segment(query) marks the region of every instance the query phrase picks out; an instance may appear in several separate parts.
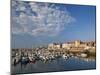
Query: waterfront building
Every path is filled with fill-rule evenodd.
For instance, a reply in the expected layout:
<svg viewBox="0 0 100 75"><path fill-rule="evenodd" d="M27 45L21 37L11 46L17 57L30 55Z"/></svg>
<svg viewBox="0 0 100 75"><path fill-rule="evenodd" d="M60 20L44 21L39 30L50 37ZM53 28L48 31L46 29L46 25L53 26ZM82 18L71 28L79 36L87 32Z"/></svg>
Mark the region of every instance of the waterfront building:
<svg viewBox="0 0 100 75"><path fill-rule="evenodd" d="M81 41L80 40L76 40L75 43L75 47L79 47L81 43Z"/></svg>
<svg viewBox="0 0 100 75"><path fill-rule="evenodd" d="M48 47L48 49L58 49L62 48L62 44L58 43L52 43L54 44L49 44Z"/></svg>
<svg viewBox="0 0 100 75"><path fill-rule="evenodd" d="M48 49L53 49L54 48L53 43L48 45Z"/></svg>
<svg viewBox="0 0 100 75"><path fill-rule="evenodd" d="M96 47L91 47L89 50L89 52L94 53L96 53Z"/></svg>
<svg viewBox="0 0 100 75"><path fill-rule="evenodd" d="M78 47L72 46L74 47L71 47L69 51L74 52L82 52L86 49L83 49L86 47Z"/></svg>
<svg viewBox="0 0 100 75"><path fill-rule="evenodd" d="M69 48L73 45L72 44L64 43L63 45L62 43L62 48L65 49L71 49Z"/></svg>
<svg viewBox="0 0 100 75"><path fill-rule="evenodd" d="M95 50L96 46L95 42L92 41L88 42L83 42L79 40L76 40L76 41L64 43L62 44L57 43L53 43L48 45L48 49L50 49L57 50L55 49L59 50L63 50L61 49L68 50L74 52L74 51L77 52L81 52L85 50L90 50L91 48L91 51L95 52L96 48Z"/></svg>

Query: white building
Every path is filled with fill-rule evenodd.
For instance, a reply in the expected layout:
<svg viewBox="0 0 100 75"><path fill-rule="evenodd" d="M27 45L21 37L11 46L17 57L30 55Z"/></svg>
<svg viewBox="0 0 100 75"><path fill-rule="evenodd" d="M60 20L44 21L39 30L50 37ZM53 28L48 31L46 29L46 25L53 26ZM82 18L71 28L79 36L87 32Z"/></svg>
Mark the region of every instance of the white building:
<svg viewBox="0 0 100 75"><path fill-rule="evenodd" d="M67 49L69 49L71 46L71 44L65 43L63 45L62 43L62 48Z"/></svg>
<svg viewBox="0 0 100 75"><path fill-rule="evenodd" d="M48 45L48 49L53 49L53 43Z"/></svg>
<svg viewBox="0 0 100 75"><path fill-rule="evenodd" d="M48 49L60 49L61 48L61 44L53 43L48 45Z"/></svg>
<svg viewBox="0 0 100 75"><path fill-rule="evenodd" d="M62 46L62 48L67 49L71 49L69 48L74 46L74 43L63 43Z"/></svg>

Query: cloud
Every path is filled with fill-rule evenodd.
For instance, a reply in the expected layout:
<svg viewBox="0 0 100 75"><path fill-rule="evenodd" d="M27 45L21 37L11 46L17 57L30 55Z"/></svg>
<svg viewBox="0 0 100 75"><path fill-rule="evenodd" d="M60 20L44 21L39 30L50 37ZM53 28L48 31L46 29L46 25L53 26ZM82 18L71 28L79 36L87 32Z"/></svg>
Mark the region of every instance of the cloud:
<svg viewBox="0 0 100 75"><path fill-rule="evenodd" d="M60 32L64 30L66 26L73 22L76 19L72 17L69 12L64 10L60 10L60 7L58 5L49 3L41 3L31 2L17 1L13 1L12 4L12 26L11 24L12 28L12 33L15 34L19 35L26 34L34 36L55 36L60 34Z"/></svg>

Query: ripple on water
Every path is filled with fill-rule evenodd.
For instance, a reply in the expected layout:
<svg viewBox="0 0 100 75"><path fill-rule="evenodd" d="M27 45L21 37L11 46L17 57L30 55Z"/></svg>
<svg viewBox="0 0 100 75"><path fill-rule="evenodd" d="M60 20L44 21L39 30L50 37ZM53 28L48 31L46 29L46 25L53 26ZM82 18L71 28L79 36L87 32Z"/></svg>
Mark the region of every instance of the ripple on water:
<svg viewBox="0 0 100 75"><path fill-rule="evenodd" d="M55 60L49 61L45 63L42 61L40 61L40 60L35 63L29 63L25 65L21 65L21 63L17 64L16 66L12 66L12 73L22 74L23 73L34 73L38 72L36 73L41 72L49 72L60 71L64 71L79 70L94 69L96 68L96 61L86 61L82 59L78 58L72 57L73 58L65 59L60 58Z"/></svg>

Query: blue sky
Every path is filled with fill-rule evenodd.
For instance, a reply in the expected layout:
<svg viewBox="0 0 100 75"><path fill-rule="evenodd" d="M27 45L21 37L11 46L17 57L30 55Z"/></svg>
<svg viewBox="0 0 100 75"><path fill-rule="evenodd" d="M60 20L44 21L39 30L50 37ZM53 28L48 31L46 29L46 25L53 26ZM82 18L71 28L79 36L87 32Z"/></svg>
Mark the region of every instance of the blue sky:
<svg viewBox="0 0 100 75"><path fill-rule="evenodd" d="M11 31L12 37L11 42L12 48L28 48L37 47L42 45L46 45L50 43L57 42L64 42L78 40L88 41L95 40L95 10L96 10L95 6L87 6L79 5L63 4L45 3L29 2L19 1L12 1L12 5L11 18L12 16L11 23Z"/></svg>

